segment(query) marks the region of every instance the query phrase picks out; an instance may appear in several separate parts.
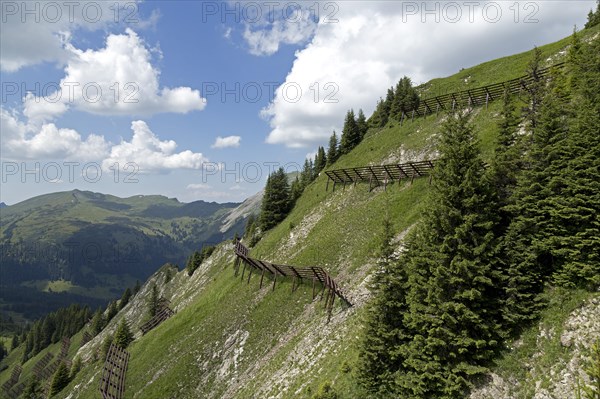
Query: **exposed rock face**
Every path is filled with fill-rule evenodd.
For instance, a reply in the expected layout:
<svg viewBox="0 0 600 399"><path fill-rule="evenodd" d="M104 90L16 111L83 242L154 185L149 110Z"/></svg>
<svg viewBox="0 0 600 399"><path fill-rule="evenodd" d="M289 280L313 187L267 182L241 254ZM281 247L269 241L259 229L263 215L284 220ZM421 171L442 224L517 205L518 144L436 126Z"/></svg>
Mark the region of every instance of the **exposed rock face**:
<svg viewBox="0 0 600 399"><path fill-rule="evenodd" d="M508 380L494 373L489 374L487 384L471 392L470 399L512 399L517 397L516 392L526 390L532 393L532 399L573 399L577 388L577 384L589 384L589 378L582 369L582 365L593 343L600 338L600 297L597 296L588 300L579 308L572 312L564 324L559 337L554 329L549 330L540 325L537 341L538 350L532 357L528 369L528 381ZM544 341L559 340L560 347L568 353L564 359L548 368L544 369L537 367L535 359L543 356Z"/></svg>

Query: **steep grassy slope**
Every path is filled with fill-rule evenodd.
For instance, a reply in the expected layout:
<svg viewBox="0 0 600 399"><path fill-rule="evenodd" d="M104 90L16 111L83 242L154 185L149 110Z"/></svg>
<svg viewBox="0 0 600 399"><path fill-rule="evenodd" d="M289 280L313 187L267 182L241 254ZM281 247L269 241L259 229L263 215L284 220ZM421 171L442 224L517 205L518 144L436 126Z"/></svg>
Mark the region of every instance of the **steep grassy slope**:
<svg viewBox="0 0 600 399"><path fill-rule="evenodd" d="M167 283L167 269L162 269L146 283L139 294L110 324L105 330L78 352L87 364L58 398L96 398L102 363L93 359L104 337L115 329L119 319L125 317L136 330L143 321L145 305L152 284L156 283L163 295L171 300L177 314L143 337L139 336L128 349L131 354L125 397L149 399L178 398L310 398L324 381L332 382L340 398L363 398L352 377L368 290L369 277L375 269L376 253L383 219L387 217L392 221L398 248L405 233L418 219L428 187L427 178L388 186L387 192L380 187L371 192L362 184L325 192L326 178L324 173L306 189L289 217L265 236L251 252L253 257L302 266L316 265L326 267L344 289L354 306L348 308L337 301L330 324L319 298L311 301L312 285L306 282L295 292L291 292L291 281L278 281L274 292L269 281L259 290L259 276L253 275L248 283L233 275L233 245L224 242L191 278L184 272L178 273ZM406 123L402 126L396 123L377 131L372 130L358 147L335 164L334 168L388 162L396 162L435 157L436 131L444 116L440 114ZM542 375L550 363L568 353L569 349L552 350L555 340L537 340L538 325L525 334L518 350L510 351L500 360L497 372L507 382L519 381L524 393L536 382L529 379L531 370L519 366L523 359L533 353L545 352L543 365L536 373ZM593 295L588 293L558 292L543 322L560 331L570 314ZM485 154L491 154L499 103L492 103L488 109L479 108L474 111L473 120ZM495 81L495 71L504 68L491 62L474 68L490 82ZM564 42L543 49L549 54L563 50ZM527 55L516 55L514 62L523 64ZM9 372L0 373L0 384L7 379ZM446 79L450 83L462 79L455 76ZM500 60L502 64L513 61L508 58Z"/></svg>
<svg viewBox="0 0 600 399"><path fill-rule="evenodd" d="M178 314L130 346L131 358L127 386L128 398L266 398L271 397L294 398L310 397L323 381L331 380L343 397L356 397L351 371L360 329L363 306L368 296L368 276L373 269L382 221L386 215L392 220L399 239L418 218L428 185L427 178L390 186L386 192L381 187L370 193L365 185L325 192L326 179L323 175L309 186L288 218L265 236L252 252L253 256L290 264L325 266L348 293L354 305L348 309L338 303L329 325L322 301L311 302L312 285L305 283L297 292L291 293L291 281L279 282L273 293L269 284L258 290L259 276L253 276L249 284L232 275L233 250L230 244L223 245L190 279L182 272L163 288L174 294L170 298L176 307ZM372 133L354 152L342 158L334 167L434 156L434 139L428 139L442 119L440 115ZM96 395L100 362L86 369L69 387L76 398L91 398ZM497 112L497 104L488 109L477 111L474 120L484 137L491 134L493 124L490 120ZM98 346L102 340L100 335L83 352Z"/></svg>

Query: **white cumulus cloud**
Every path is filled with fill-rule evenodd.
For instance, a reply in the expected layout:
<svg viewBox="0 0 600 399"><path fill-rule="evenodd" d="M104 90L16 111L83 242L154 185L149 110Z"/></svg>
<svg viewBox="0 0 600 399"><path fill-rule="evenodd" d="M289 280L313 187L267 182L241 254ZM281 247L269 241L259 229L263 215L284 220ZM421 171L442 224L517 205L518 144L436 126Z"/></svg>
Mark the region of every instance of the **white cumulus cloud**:
<svg viewBox="0 0 600 399"><path fill-rule="evenodd" d="M133 132L133 136L130 142L124 140L120 143L112 146L109 155L102 163L103 167L107 169L116 162L122 165L129 163L134 163L139 169L142 172L177 169L201 169L203 164L209 161L200 153L195 153L189 150L176 153L177 143L172 140L161 141L158 136L154 133L144 121L139 120L132 122L131 127Z"/></svg>
<svg viewBox="0 0 600 399"><path fill-rule="evenodd" d="M448 7L449 2L430 2L348 1L338 2L337 23L321 19L309 44L302 50L296 52L295 59L285 81L276 91L275 99L260 112L270 125L271 129L266 141L271 144L308 148L324 144L334 128L339 134L346 110L362 108L367 116L371 114L379 98L404 75L411 77L414 83L419 84L436 77L449 75L467 67L492 59L530 49L568 35L575 23L580 25L594 2L541 1L529 4L504 2L450 2L459 8ZM255 48L275 49L266 39ZM263 38L272 34L269 27L264 27ZM254 34L259 36L260 28L254 28ZM291 22L287 30L296 29Z"/></svg>
<svg viewBox="0 0 600 399"><path fill-rule="evenodd" d="M44 123L39 127L35 124L21 122L16 113L0 108L0 146L2 159L17 160L49 160L60 159L70 161L96 161L101 163L103 168L107 170L116 163L123 166L129 163L133 163L139 172L158 172L179 169L201 169L208 160L200 153L196 153L189 150L177 151L177 143L172 140L161 140L150 128L146 122L139 120L131 123L132 136L130 141L124 140L117 144L109 142L102 136L94 134L90 134L85 138L74 129L60 128L53 123Z"/></svg>
<svg viewBox="0 0 600 399"><path fill-rule="evenodd" d="M1 151L2 158L15 159L57 159L80 160L99 160L108 155L109 145L103 136L91 134L85 139L76 131L72 129L58 128L54 123L44 124L40 128L21 122L16 115L10 113L4 109L0 109Z"/></svg>
<svg viewBox="0 0 600 399"><path fill-rule="evenodd" d="M174 88L160 87L159 80L160 72L151 64L151 52L140 37L132 29L127 29L125 34L112 34L107 37L105 47L98 50L81 50L70 44L65 45L70 55L65 71L65 77L60 81L60 89L42 98L29 95L24 99L24 113L28 118L46 120L59 115L71 108L95 114L110 115L149 115L162 112L185 113L196 110L202 110L206 104L199 91L188 87L178 87Z"/></svg>
<svg viewBox="0 0 600 399"><path fill-rule="evenodd" d="M210 147L218 149L229 148L236 148L240 146L241 137L239 136L230 136L224 137L218 136L215 141L213 145Z"/></svg>
<svg viewBox="0 0 600 399"><path fill-rule="evenodd" d="M309 18L304 17L297 22L291 23L279 20L275 21L266 28L255 29L252 24L247 24L244 31L243 36L249 47L250 53L256 55L271 55L275 53L279 50L281 44L300 44L305 42L314 34L317 24Z"/></svg>
<svg viewBox="0 0 600 399"><path fill-rule="evenodd" d="M148 27L158 19L159 15L154 10L148 20L142 19L137 9L140 0L108 1L80 0L82 1L38 1L32 2L4 1L0 2L2 21L0 28L0 69L4 72L13 72L25 67L45 62L55 62L62 64L70 57L64 46L74 31L82 29L90 31L101 30L116 22L125 20L139 28Z"/></svg>

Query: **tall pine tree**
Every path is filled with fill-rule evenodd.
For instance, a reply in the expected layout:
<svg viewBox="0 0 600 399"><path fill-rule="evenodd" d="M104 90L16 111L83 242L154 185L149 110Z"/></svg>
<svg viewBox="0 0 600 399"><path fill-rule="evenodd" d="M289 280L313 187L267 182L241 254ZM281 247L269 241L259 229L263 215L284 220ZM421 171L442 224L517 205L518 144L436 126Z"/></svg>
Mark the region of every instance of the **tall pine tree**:
<svg viewBox="0 0 600 399"><path fill-rule="evenodd" d="M402 344L406 344L410 336L405 329L403 319L404 315L408 310L405 296L408 278L406 270L400 262L395 258L392 244L393 234L390 221L386 218L383 225L383 233L379 253L378 267L374 275L372 284L370 288L374 296L368 307L367 317L359 354L359 360L357 374L360 384L372 395L383 398L394 396L394 377L402 368L403 358L398 351Z"/></svg>
<svg viewBox="0 0 600 399"><path fill-rule="evenodd" d="M118 346L124 349L128 347L128 345L132 342L134 338L132 333L126 320L123 318L120 323L115 333L113 343Z"/></svg>
<svg viewBox="0 0 600 399"><path fill-rule="evenodd" d="M487 372L486 366L500 346L498 300L494 295L496 280L490 265L495 240L493 229L497 220L488 182L483 178L484 167L474 135L466 115L449 116L443 126L440 147L441 156L434 171L428 206L412 245L403 260L409 274L407 300L409 311L405 314L403 330L411 332L412 339L395 349L403 359L404 368L398 371L395 381L398 392L397 397L422 397L451 398L462 397L471 386L473 378Z"/></svg>
<svg viewBox="0 0 600 399"><path fill-rule="evenodd" d="M61 361L53 377L50 385L49 396L51 397L55 395L64 389L70 382L69 377L69 370L64 362Z"/></svg>
<svg viewBox="0 0 600 399"><path fill-rule="evenodd" d="M546 93L539 100L531 134L522 138L528 143L528 151L525 155L523 173L519 176L513 197L514 202L507 207L512 216L511 222L505 238L505 245L510 263L506 285L506 302L504 310L505 323L510 330L516 333L530 321L536 318L542 306L539 295L556 267L558 259L554 249L560 243L554 238L566 235L562 225L555 223L552 216L562 199L565 182L563 171L569 156L565 151L565 145L568 129L566 114L569 108L560 92L560 78L556 77L550 88L540 85L540 92L534 94Z"/></svg>
<svg viewBox="0 0 600 399"><path fill-rule="evenodd" d="M362 109L359 109L359 110L356 121L360 139L359 141L362 141L368 130L368 124L366 118Z"/></svg>
<svg viewBox="0 0 600 399"><path fill-rule="evenodd" d="M335 163L339 156L339 147L337 135L335 131L334 130L331 136L330 136L328 148L326 156L327 164L328 165Z"/></svg>
<svg viewBox="0 0 600 399"><path fill-rule="evenodd" d="M315 157L314 168L314 173L315 177L324 169L327 164L327 157L324 148L321 146L319 146Z"/></svg>
<svg viewBox="0 0 600 399"><path fill-rule="evenodd" d="M596 38L588 43L582 43L578 46L572 45L569 61L573 77L570 81L571 98L574 115L569 127L569 132L561 152L554 151L566 158L566 167L560 170L563 179L554 179L550 182L554 187L562 183L562 192L552 202L558 206L552 214L554 223L563 227L564 236L560 238L554 253L560 261L553 277L555 282L565 286L576 286L595 289L600 285L600 224L597 219L600 212L600 134L600 94L597 89L600 85L600 38Z"/></svg>
<svg viewBox="0 0 600 399"><path fill-rule="evenodd" d="M360 143L360 132L356 120L355 115L353 110L349 110L346 115L342 132L340 147L340 154L347 154Z"/></svg>
<svg viewBox="0 0 600 399"><path fill-rule="evenodd" d="M286 217L290 209L290 190L287 177L282 167L268 177L262 202L260 220L260 226L262 231L266 231L275 226Z"/></svg>

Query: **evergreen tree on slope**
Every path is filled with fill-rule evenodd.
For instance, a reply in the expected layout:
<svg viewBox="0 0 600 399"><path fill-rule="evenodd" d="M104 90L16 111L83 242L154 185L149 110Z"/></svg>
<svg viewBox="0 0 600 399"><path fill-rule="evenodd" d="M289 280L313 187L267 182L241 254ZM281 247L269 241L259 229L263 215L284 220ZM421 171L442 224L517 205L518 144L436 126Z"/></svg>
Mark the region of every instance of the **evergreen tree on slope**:
<svg viewBox="0 0 600 399"><path fill-rule="evenodd" d="M408 249L403 266L407 268L409 290L406 297L409 310L404 317L404 330L409 331L413 339L395 349L404 359L404 368L398 371L395 382L399 397L430 398L454 398L463 396L471 386L472 379L486 372L486 366L499 348L500 334L498 298L493 295L498 283L489 263L495 246L494 227L497 222L495 208L487 181L483 178L484 168L473 132L466 115L449 116L443 126L440 147L441 157L434 171L428 206L412 246Z"/></svg>
<svg viewBox="0 0 600 399"><path fill-rule="evenodd" d="M384 219L384 228L377 269L370 288L373 293L373 298L369 306L360 350L357 374L359 382L370 394L384 398L393 396L393 376L402 366L403 357L398 354L397 350L410 337L403 329L403 316L407 309L405 295L407 288L407 275L405 270L394 256L392 242L393 234L389 220Z"/></svg>
<svg viewBox="0 0 600 399"><path fill-rule="evenodd" d="M260 223L260 227L263 232L268 230L275 226L287 216L290 206L290 188L283 168L280 168L268 177L261 208Z"/></svg>

